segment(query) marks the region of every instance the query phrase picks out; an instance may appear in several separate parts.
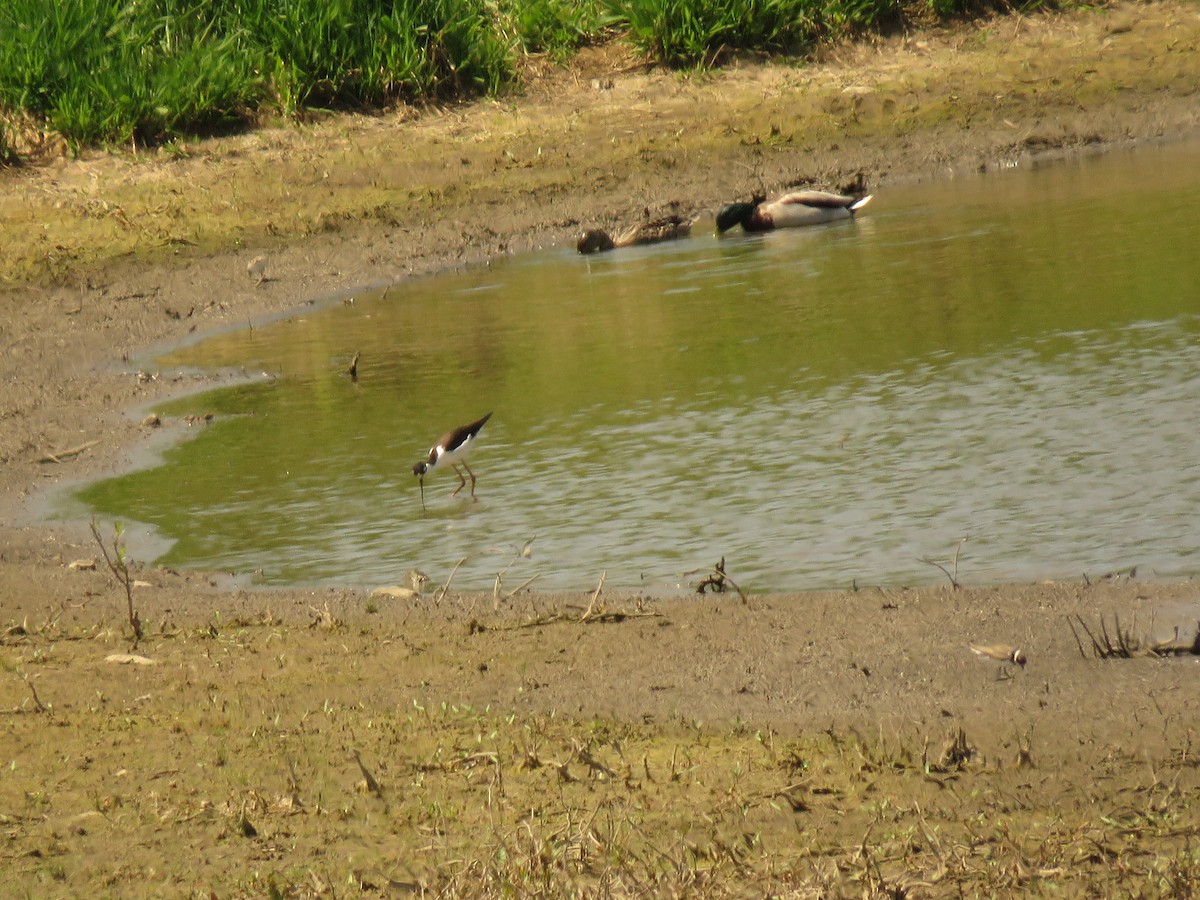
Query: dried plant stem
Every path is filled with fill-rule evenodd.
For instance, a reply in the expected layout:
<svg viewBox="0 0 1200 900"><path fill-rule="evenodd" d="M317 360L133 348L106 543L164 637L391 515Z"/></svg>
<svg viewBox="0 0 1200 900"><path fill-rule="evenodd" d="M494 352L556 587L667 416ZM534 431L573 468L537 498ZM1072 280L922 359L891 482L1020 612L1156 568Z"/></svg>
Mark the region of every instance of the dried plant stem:
<svg viewBox="0 0 1200 900"><path fill-rule="evenodd" d="M1074 623L1069 616L1068 621L1071 627L1081 653L1086 658L1082 642L1075 628L1076 621L1091 642L1093 655L1100 659L1123 658L1127 659L1142 655L1147 652L1142 643L1130 629L1122 628L1118 614L1114 613L1114 629L1111 635L1103 614L1099 620L1099 636L1093 632L1077 613L1074 617Z"/></svg>
<svg viewBox="0 0 1200 900"><path fill-rule="evenodd" d="M581 617L580 622L586 622L595 615L595 608L597 601L600 596L606 577L606 571L601 574L597 587L591 597L589 604L587 608Z"/></svg>
<svg viewBox="0 0 1200 900"><path fill-rule="evenodd" d="M504 576L519 559L530 559L532 552L532 544L536 537L536 533L528 539L521 547L517 548L515 553L511 560L497 573L494 585L493 594L494 605L498 606L500 599L500 591ZM511 598L516 593L531 582L532 578L518 588L508 593L505 599Z"/></svg>
<svg viewBox="0 0 1200 900"><path fill-rule="evenodd" d="M711 568L705 578L701 580L697 586L697 593L704 594L707 589L712 589L716 593L724 593L726 583L732 585L737 592L744 605L748 604L748 598L741 588L727 573L725 567L725 557L722 556L721 561ZM691 574L701 570L694 570Z"/></svg>
<svg viewBox="0 0 1200 900"><path fill-rule="evenodd" d="M99 439L95 439L65 450L45 454L39 462L46 463L60 463L65 459L75 456L91 448L99 443Z"/></svg>
<svg viewBox="0 0 1200 900"><path fill-rule="evenodd" d="M1077 646L1082 657L1087 660L1087 655L1074 623L1070 616L1068 616L1067 620L1077 644ZM1080 625L1087 631L1086 627L1080 620ZM1093 645L1095 648L1095 642L1093 638ZM1089 637L1091 637L1090 632L1089 633Z"/></svg>
<svg viewBox="0 0 1200 900"><path fill-rule="evenodd" d="M540 577L542 573L538 572L533 575L505 595L504 599L510 599L522 590L529 586L534 581Z"/></svg>
<svg viewBox="0 0 1200 900"><path fill-rule="evenodd" d="M370 792L378 796L383 796L383 787L377 780L363 762L359 752L356 748L353 752L353 757L363 776L367 787Z"/></svg>
<svg viewBox="0 0 1200 900"><path fill-rule="evenodd" d="M446 582L435 594L433 599L435 604L439 603L445 599L454 576L458 570L468 557L464 556L454 566Z"/></svg>
<svg viewBox="0 0 1200 900"><path fill-rule="evenodd" d="M90 529L112 574L124 588L126 595L128 620L134 635L133 647L136 647L144 635L139 615L135 608L132 594L133 588L133 577L129 570L124 551L120 541L121 532L119 527L114 530L111 556L102 538L95 520L90 521Z"/></svg>
<svg viewBox="0 0 1200 900"><path fill-rule="evenodd" d="M23 678L32 695L35 708L38 712L48 712L49 708L42 703L37 692L35 687L28 674L24 674Z"/></svg>
<svg viewBox="0 0 1200 900"><path fill-rule="evenodd" d="M960 589L961 585L958 579L958 563L962 547L969 538L969 535L959 540L956 547L952 561L952 567L948 569L946 566L934 560L927 558L920 558L918 561L924 564L934 566L943 572L949 580L954 590Z"/></svg>

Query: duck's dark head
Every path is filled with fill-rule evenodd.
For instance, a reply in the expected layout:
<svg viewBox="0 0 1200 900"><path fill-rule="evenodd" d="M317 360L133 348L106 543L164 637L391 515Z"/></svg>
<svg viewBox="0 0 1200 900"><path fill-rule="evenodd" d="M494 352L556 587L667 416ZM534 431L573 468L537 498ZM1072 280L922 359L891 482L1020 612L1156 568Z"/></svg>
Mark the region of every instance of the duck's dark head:
<svg viewBox="0 0 1200 900"><path fill-rule="evenodd" d="M743 203L728 204L716 215L716 226L718 233L723 233L739 224L744 226L753 214L757 206L756 203Z"/></svg>
<svg viewBox="0 0 1200 900"><path fill-rule="evenodd" d="M599 229L593 229L584 233L577 242L577 249L582 254L587 254L612 250L615 246L613 239L606 231Z"/></svg>

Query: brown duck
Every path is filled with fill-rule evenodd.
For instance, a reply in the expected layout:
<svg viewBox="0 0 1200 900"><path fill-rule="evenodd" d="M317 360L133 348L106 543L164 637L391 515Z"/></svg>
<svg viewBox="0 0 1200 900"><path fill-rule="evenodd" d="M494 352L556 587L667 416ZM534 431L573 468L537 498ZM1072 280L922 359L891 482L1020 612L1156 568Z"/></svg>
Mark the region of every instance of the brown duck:
<svg viewBox="0 0 1200 900"><path fill-rule="evenodd" d="M693 222L678 215L673 214L655 219L647 219L625 230L615 237L601 229L592 229L585 232L576 243L579 253L588 254L607 251L622 247L652 244L689 236Z"/></svg>

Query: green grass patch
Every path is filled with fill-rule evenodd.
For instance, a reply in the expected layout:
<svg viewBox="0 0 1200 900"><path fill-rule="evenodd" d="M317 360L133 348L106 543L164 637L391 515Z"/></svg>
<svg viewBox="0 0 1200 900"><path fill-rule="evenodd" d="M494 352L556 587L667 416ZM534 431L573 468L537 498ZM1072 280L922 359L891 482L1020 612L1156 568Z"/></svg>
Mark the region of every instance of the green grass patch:
<svg viewBox="0 0 1200 900"><path fill-rule="evenodd" d="M805 53L822 40L871 33L880 33L907 23L925 23L953 18L966 14L1018 8L1023 12L1056 7L1056 0L1030 0L1015 7L1002 0L608 0L615 15L627 24L629 40L655 61L677 67L707 67L718 63L729 54L747 51L789 54Z"/></svg>
<svg viewBox="0 0 1200 900"><path fill-rule="evenodd" d="M779 52L795 51L815 39L820 32L817 3L812 0L625 0L621 6L629 24L631 40L647 54L670 65L690 66L714 63L725 51L739 49L757 49Z"/></svg>
<svg viewBox="0 0 1200 900"><path fill-rule="evenodd" d="M98 143L155 142L229 126L273 105L291 115L306 106L378 106L396 99L495 92L512 78L512 49L485 0L248 0L142 0L11 0L0 9L0 106L41 116L74 147Z"/></svg>
<svg viewBox="0 0 1200 900"><path fill-rule="evenodd" d="M623 21L622 15L613 5L597 0L500 0L499 9L508 19L509 25L521 48L528 53L547 53L558 59L566 59L579 47L591 44L602 38Z"/></svg>
<svg viewBox="0 0 1200 900"><path fill-rule="evenodd" d="M513 83L520 53L544 53L563 60L579 47L621 33L653 62L678 67L710 66L737 50L796 54L829 37L885 29L904 20L956 16L965 10L963 0L754 0L9 0L0 6L0 112L32 115L63 135L73 149L95 144L154 143L241 126L272 110L293 116L309 108L379 108L397 100L450 99L498 93Z"/></svg>
<svg viewBox="0 0 1200 900"><path fill-rule="evenodd" d="M494 27L484 0L399 0L388 4L365 0L228 0L220 7L225 23L240 22L247 51L259 57L276 102L285 113L293 114L305 106L378 106L394 100L497 92L511 77L510 47Z"/></svg>
<svg viewBox="0 0 1200 900"><path fill-rule="evenodd" d="M234 119L255 94L259 83L251 60L238 52L236 36L224 34L196 3L189 6L173 0L127 5L117 0L11 0L0 9L0 101L5 108L30 112L43 118L75 147L101 142L150 141L185 130L208 129Z"/></svg>

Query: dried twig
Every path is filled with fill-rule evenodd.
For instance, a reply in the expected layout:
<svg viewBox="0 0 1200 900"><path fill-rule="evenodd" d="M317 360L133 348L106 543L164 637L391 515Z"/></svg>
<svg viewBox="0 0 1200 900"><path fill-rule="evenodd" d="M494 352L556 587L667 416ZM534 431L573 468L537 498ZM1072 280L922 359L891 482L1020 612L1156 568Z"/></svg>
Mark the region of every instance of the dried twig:
<svg viewBox="0 0 1200 900"><path fill-rule="evenodd" d="M383 792L383 788L366 766L361 759L359 751L356 748L353 752L353 757L363 776L368 790L372 793L378 796L382 796Z"/></svg>
<svg viewBox="0 0 1200 900"><path fill-rule="evenodd" d="M144 635L139 615L134 606L132 594L134 580L127 564L124 545L121 541L122 529L119 525L114 527L114 531L111 556L100 534L96 521L93 519L90 523L90 529L103 555L109 569L113 575L124 588L126 595L128 620L134 635L133 647L136 647Z"/></svg>
<svg viewBox="0 0 1200 900"><path fill-rule="evenodd" d="M30 691L32 696L35 708L39 712L48 712L49 708L42 703L34 685L28 674L24 674L23 679Z"/></svg>
<svg viewBox="0 0 1200 900"><path fill-rule="evenodd" d="M1069 615L1067 616L1067 620L1077 644L1080 653L1082 658L1086 659L1087 655L1074 623ZM1085 630L1086 632L1086 626L1084 626Z"/></svg>
<svg viewBox="0 0 1200 900"><path fill-rule="evenodd" d="M705 578L700 581L697 587L697 593L704 594L706 589L710 588L715 592L720 593L724 592L726 583L733 586L744 604L748 604L748 598L740 587L725 570L725 559L723 555L721 560Z"/></svg>
<svg viewBox="0 0 1200 900"><path fill-rule="evenodd" d="M518 593L530 585L534 581L541 576L542 573L538 572L531 576L518 586L505 595L504 599L510 599Z"/></svg>
<svg viewBox="0 0 1200 900"><path fill-rule="evenodd" d="M1074 617L1079 626L1088 637L1092 645L1093 656L1100 659L1123 658L1131 658L1145 654L1142 643L1133 633L1131 629L1122 628L1118 614L1114 613L1114 632L1110 634L1105 618L1101 616L1099 622L1099 637L1092 631L1077 613ZM1074 623L1068 618L1081 653L1086 658L1082 643L1075 629Z"/></svg>
<svg viewBox="0 0 1200 900"><path fill-rule="evenodd" d="M436 604L440 603L447 595L451 583L455 574L468 557L464 556L454 566L446 582L433 596L433 602Z"/></svg>
<svg viewBox="0 0 1200 900"><path fill-rule="evenodd" d="M494 585L493 594L494 606L498 607L500 599L500 589L503 582L503 577L514 564L520 559L529 559L532 555L532 544L536 537L536 533L528 539L520 548L516 548L513 558L497 573ZM531 582L533 577L518 588L508 593L505 599L511 598L516 593ZM536 574L533 578L540 577Z"/></svg>
<svg viewBox="0 0 1200 900"><path fill-rule="evenodd" d="M64 460L82 453L99 443L99 438L62 451L52 452L45 454L39 461L42 463L60 463Z"/></svg>
<svg viewBox="0 0 1200 900"><path fill-rule="evenodd" d="M582 617L576 618L573 613L569 616L561 612L554 612L510 626L501 626L496 630L517 630L544 627L561 622L577 622L582 624L619 623L628 619L647 618L663 618L663 613L656 611L637 611L631 612L602 610L598 612L593 612L589 618Z"/></svg>
<svg viewBox="0 0 1200 900"><path fill-rule="evenodd" d="M606 578L606 570L600 577L598 585L593 593L587 608L579 620L582 622L588 622L595 614L595 606L600 595Z"/></svg>
<svg viewBox="0 0 1200 900"><path fill-rule="evenodd" d="M697 584L697 593L703 594L710 589L716 593L723 593L725 589L726 576L725 569L725 558L723 555L720 560L709 574Z"/></svg>
<svg viewBox="0 0 1200 900"><path fill-rule="evenodd" d="M963 545L969 539L969 535L959 540L952 561L952 568L949 569L942 564L934 560L927 558L919 558L918 561L924 564L936 567L943 572L950 581L953 589L957 590L961 587L958 577L958 565L960 553Z"/></svg>

